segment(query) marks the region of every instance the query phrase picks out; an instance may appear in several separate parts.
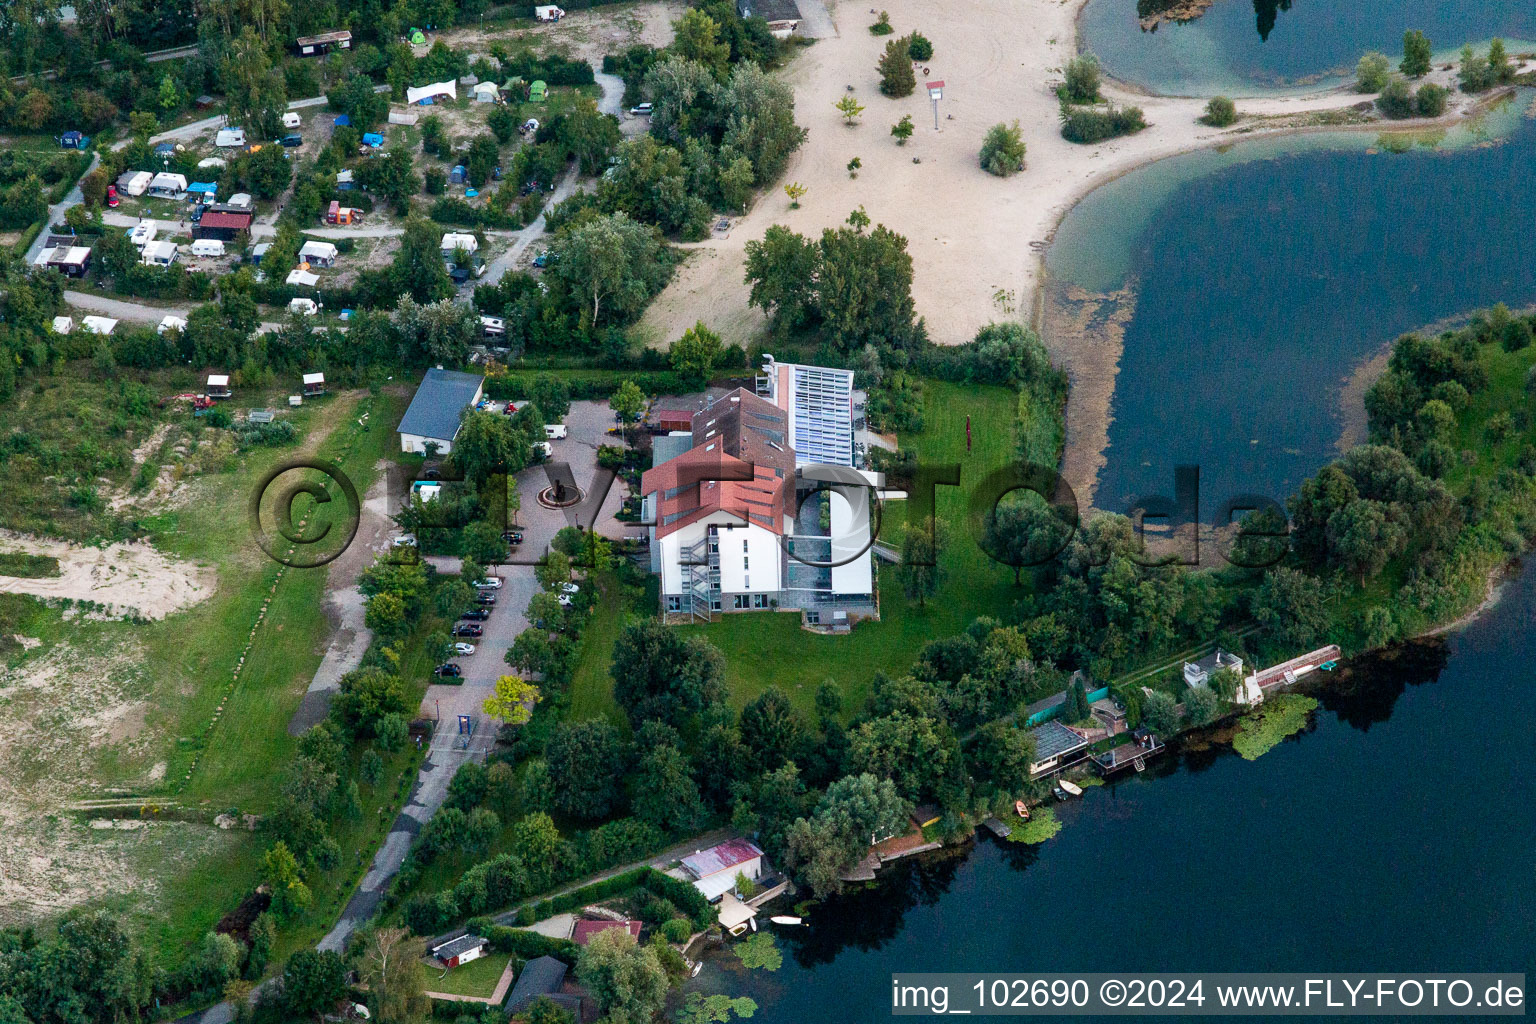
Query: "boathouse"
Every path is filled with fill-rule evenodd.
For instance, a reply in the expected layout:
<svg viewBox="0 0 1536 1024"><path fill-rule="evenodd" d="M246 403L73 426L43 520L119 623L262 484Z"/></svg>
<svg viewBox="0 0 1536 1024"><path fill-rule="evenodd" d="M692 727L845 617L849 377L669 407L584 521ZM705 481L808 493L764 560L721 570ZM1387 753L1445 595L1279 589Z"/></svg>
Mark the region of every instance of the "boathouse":
<svg viewBox="0 0 1536 1024"><path fill-rule="evenodd" d="M1028 731L1035 744L1035 754L1030 766L1030 778L1034 779L1060 771L1083 760L1090 742L1077 732L1056 721L1047 721Z"/></svg>

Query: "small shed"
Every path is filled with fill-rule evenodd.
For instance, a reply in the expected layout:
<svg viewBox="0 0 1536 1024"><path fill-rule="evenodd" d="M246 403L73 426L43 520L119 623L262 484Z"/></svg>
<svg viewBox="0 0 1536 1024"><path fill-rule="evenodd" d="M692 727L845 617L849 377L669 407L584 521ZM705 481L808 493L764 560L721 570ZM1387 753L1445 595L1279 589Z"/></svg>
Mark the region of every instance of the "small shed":
<svg viewBox="0 0 1536 1024"><path fill-rule="evenodd" d="M56 333L61 334L69 334L73 329L73 319L67 316L55 316L52 321L52 330Z"/></svg>
<svg viewBox="0 0 1536 1024"><path fill-rule="evenodd" d="M60 245L52 248L46 248L40 253L35 262L36 266L54 269L70 277L82 277L86 272L90 264L91 249L83 246Z"/></svg>
<svg viewBox="0 0 1536 1024"><path fill-rule="evenodd" d="M323 55L334 49L346 50L351 48L352 35L349 30L340 30L304 37L298 37L294 42L300 56L310 56Z"/></svg>
<svg viewBox="0 0 1536 1024"><path fill-rule="evenodd" d="M432 948L431 955L449 968L454 968L482 957L490 945L487 939L479 935L467 934L450 940Z"/></svg>
<svg viewBox="0 0 1536 1024"><path fill-rule="evenodd" d="M529 87L529 101L541 103L547 101L547 83L543 80L534 80Z"/></svg>
<svg viewBox="0 0 1536 1024"><path fill-rule="evenodd" d="M232 396L232 391L230 387L230 376L223 374L212 374L207 378L206 393L210 398L228 398Z"/></svg>
<svg viewBox="0 0 1536 1024"><path fill-rule="evenodd" d="M95 315L87 315L81 319L81 326L90 333L102 335L111 335L119 320Z"/></svg>
<svg viewBox="0 0 1536 1024"><path fill-rule="evenodd" d="M313 265L328 267L334 265L338 255L338 250L336 245L330 242L315 240L308 240L301 247L298 254L300 259Z"/></svg>
<svg viewBox="0 0 1536 1024"><path fill-rule="evenodd" d="M497 85L493 82L487 81L476 84L471 91L475 102L496 102L499 97L499 91Z"/></svg>
<svg viewBox="0 0 1536 1024"><path fill-rule="evenodd" d="M318 282L318 277L314 274L301 269L294 269L287 276L285 283L290 286L301 287L314 287Z"/></svg>
<svg viewBox="0 0 1536 1024"><path fill-rule="evenodd" d="M327 393L324 374L316 372L302 374L302 388L303 396L308 397L323 395Z"/></svg>

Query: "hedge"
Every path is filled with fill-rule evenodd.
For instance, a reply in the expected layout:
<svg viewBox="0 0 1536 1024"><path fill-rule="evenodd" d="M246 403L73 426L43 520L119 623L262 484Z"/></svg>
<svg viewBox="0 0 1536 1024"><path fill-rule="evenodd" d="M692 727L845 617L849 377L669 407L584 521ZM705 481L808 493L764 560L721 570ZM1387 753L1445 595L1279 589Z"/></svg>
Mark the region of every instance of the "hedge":
<svg viewBox="0 0 1536 1024"><path fill-rule="evenodd" d="M668 899L689 917L697 930L703 930L716 920L716 910L695 886L650 867L640 867L533 904L532 923L640 888ZM525 918L520 911L519 921Z"/></svg>
<svg viewBox="0 0 1536 1024"><path fill-rule="evenodd" d="M475 918L466 923L469 930L488 939L493 949L499 953L509 953L525 960L533 959L541 956L551 956L575 966L581 947L571 940L548 937L535 932L495 924L488 918Z"/></svg>
<svg viewBox="0 0 1536 1024"><path fill-rule="evenodd" d="M604 399L612 395L624 380L633 380L648 396L685 393L692 390L677 373L670 371L631 372L622 370L615 370L601 375L586 375L562 378L569 387L572 400ZM504 400L522 400L529 397L528 388L530 379L537 374L547 373L562 377L561 370L552 368L545 370L519 370L486 378L486 393L489 398Z"/></svg>

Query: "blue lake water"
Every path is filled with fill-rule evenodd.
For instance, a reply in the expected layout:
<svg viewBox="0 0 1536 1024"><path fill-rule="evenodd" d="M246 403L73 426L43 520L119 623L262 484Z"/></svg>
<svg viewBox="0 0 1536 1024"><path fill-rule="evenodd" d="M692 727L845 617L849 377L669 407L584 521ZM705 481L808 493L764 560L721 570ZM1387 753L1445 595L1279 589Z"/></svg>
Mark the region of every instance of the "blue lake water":
<svg viewBox="0 0 1536 1024"><path fill-rule="evenodd" d="M1139 497L1172 493L1175 464L1200 465L1202 513L1208 523L1223 500L1239 494L1260 494L1282 501L1333 455L1342 430L1341 391L1352 370L1402 333L1502 301L1516 307L1536 302L1536 244L1530 212L1536 197L1536 123L1527 116L1531 96L1525 93L1490 115L1483 126L1414 142L1408 152L1389 152L1383 139L1367 132L1304 135L1197 153L1149 165L1092 193L1066 217L1047 256L1047 310L1095 305L1104 310L1134 304L1125 326L1105 456L1092 501L1097 507L1124 513ZM1054 318L1048 314L1044 339L1051 344Z"/></svg>
<svg viewBox="0 0 1536 1024"><path fill-rule="evenodd" d="M1530 769L1529 668L1536 659L1536 571L1512 581L1501 603L1462 633L1356 663L1331 681L1313 727L1250 763L1220 745L1180 753L1058 809L1065 826L1052 841L1028 847L987 838L966 852L908 867L887 866L887 880L814 909L808 928L776 929L787 956L778 972L744 971L730 955L712 957L697 986L755 998L763 1024L867 1024L887 1020L891 973L922 971L1277 971L1500 970L1536 973L1536 862L1536 773Z"/></svg>
<svg viewBox="0 0 1536 1024"><path fill-rule="evenodd" d="M1079 19L1079 46L1097 55L1111 75L1149 90L1172 95L1243 94L1327 83L1351 74L1358 58L1369 49L1400 56L1402 35L1406 29L1419 29L1429 36L1438 54L1452 54L1466 43L1479 44L1497 35L1508 40L1536 40L1536 5L1524 0L1287 0L1282 8L1280 0L1218 0L1198 19L1182 24L1161 23L1155 31L1141 30L1136 0L1090 0Z"/></svg>

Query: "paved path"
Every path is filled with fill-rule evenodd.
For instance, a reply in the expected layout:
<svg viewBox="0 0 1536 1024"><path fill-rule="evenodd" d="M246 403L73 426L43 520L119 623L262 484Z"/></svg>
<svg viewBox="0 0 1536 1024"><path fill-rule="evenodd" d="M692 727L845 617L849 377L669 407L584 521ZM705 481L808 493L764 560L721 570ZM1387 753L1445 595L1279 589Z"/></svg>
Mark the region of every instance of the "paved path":
<svg viewBox="0 0 1536 1024"><path fill-rule="evenodd" d="M796 31L799 36L813 39L832 38L838 35L837 28L823 0L797 0L801 21Z"/></svg>
<svg viewBox="0 0 1536 1024"><path fill-rule="evenodd" d="M83 192L78 180L60 202L50 207L43 227L25 254L26 265L30 267L42 251L47 237L52 231L53 225L64 223L66 213L71 208L84 202ZM89 164L81 176L91 173L100 163L99 153L93 153Z"/></svg>

